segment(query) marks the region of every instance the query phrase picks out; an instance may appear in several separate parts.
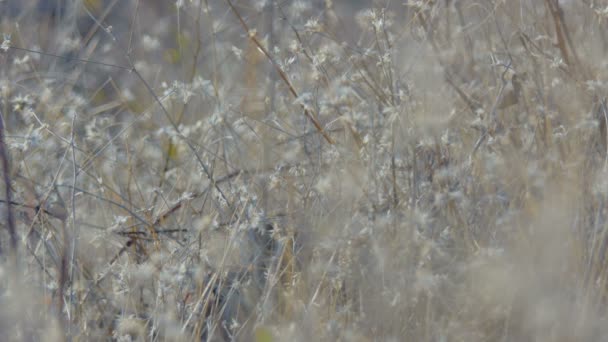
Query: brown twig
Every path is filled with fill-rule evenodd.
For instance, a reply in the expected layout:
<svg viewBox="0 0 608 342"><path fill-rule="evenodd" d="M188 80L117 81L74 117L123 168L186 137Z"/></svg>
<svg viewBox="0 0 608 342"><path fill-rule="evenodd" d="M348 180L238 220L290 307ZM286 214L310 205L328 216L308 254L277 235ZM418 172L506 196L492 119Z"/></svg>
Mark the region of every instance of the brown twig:
<svg viewBox="0 0 608 342"><path fill-rule="evenodd" d="M230 0L225 0L228 4L232 11L238 19L244 29L247 33L251 41L258 47L271 63L288 88L290 93L297 99L299 96L297 92L289 80L287 75L270 54L270 53L260 42L253 31L252 32L240 14ZM331 137L324 131L321 125L318 121L304 105L301 105L307 118L312 122L315 127L328 143L333 144L335 143Z"/></svg>
<svg viewBox="0 0 608 342"><path fill-rule="evenodd" d="M565 37L562 31L561 20L560 21L561 16L559 14L559 6L556 1L548 0L544 0L553 18L558 47L560 50L563 59L565 63L569 66L571 66L569 55L567 50Z"/></svg>
<svg viewBox="0 0 608 342"><path fill-rule="evenodd" d="M5 187L5 199L7 203L6 208L7 222L7 227L10 237L11 252L15 258L15 262L16 264L17 242L17 238L14 218L11 205L7 204L11 203L12 194L10 176L10 168L7 147L4 140L4 118L2 117L2 113L0 110L0 160L2 164L3 174L3 180Z"/></svg>

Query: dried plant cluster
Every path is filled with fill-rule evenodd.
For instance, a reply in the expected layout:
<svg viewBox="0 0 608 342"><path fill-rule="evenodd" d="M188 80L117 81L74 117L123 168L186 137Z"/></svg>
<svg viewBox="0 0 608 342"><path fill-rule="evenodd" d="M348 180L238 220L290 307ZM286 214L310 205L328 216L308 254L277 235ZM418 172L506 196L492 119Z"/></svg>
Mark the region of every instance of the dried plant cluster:
<svg viewBox="0 0 608 342"><path fill-rule="evenodd" d="M523 0L280 1L270 0L8 0L0 1L0 171L0 341L120 340L125 341L598 341L608 337L608 217L608 58L608 5L607 1Z"/></svg>

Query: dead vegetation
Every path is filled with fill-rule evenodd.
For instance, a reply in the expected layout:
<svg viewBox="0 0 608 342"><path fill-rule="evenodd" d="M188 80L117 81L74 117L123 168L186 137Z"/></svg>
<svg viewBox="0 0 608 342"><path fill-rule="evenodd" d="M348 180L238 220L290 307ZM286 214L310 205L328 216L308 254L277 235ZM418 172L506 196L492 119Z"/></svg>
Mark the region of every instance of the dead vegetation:
<svg viewBox="0 0 608 342"><path fill-rule="evenodd" d="M0 160L3 173L0 213L0 328L2 340L239 341L343 340L348 341L598 341L608 336L605 307L608 284L606 261L608 180L607 30L608 4L601 1L453 1L239 1L235 0L149 1L74 0L14 1L0 2L2 40L0 50Z"/></svg>

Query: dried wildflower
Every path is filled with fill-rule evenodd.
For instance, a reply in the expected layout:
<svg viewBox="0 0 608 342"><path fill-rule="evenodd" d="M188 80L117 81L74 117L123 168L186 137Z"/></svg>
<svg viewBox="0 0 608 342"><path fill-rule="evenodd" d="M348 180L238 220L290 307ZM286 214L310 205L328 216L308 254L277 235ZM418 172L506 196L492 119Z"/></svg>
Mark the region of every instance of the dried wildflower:
<svg viewBox="0 0 608 342"><path fill-rule="evenodd" d="M608 6L604 7L597 7L594 9L595 13L599 16L599 20L605 19L608 18Z"/></svg>
<svg viewBox="0 0 608 342"><path fill-rule="evenodd" d="M143 48L147 51L151 51L158 50L160 46L160 41L158 38L145 34L142 39L142 44Z"/></svg>
<svg viewBox="0 0 608 342"><path fill-rule="evenodd" d="M11 35L9 34L3 34L3 40L1 44L0 45L0 50L7 52L11 45Z"/></svg>
<svg viewBox="0 0 608 342"><path fill-rule="evenodd" d="M311 32L321 32L322 30L322 26L317 18L312 18L307 21L304 26L306 30L307 30Z"/></svg>
<svg viewBox="0 0 608 342"><path fill-rule="evenodd" d="M236 56L237 60L242 61L243 51L237 47L233 45L231 48L232 53Z"/></svg>

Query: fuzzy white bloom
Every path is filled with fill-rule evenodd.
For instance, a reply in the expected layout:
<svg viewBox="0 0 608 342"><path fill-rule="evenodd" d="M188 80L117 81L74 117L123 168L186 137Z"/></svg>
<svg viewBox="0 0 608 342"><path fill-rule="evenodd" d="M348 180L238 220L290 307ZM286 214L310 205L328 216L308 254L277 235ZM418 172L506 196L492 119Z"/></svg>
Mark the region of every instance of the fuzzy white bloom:
<svg viewBox="0 0 608 342"><path fill-rule="evenodd" d="M305 11L309 11L311 8L311 3L308 1L297 0L291 3L291 11L292 11L294 15L300 15L304 13Z"/></svg>
<svg viewBox="0 0 608 342"><path fill-rule="evenodd" d="M314 18L311 18L306 22L304 26L306 30L313 32L320 32L322 31L322 27L318 19Z"/></svg>
<svg viewBox="0 0 608 342"><path fill-rule="evenodd" d="M172 93L176 94L176 95L184 104L188 103L189 99L195 94L192 90L192 86L180 81L174 81L172 85Z"/></svg>
<svg viewBox="0 0 608 342"><path fill-rule="evenodd" d="M0 50L3 50L5 53L10 48L11 44L11 35L9 34L3 34L3 41L1 45L0 43Z"/></svg>
<svg viewBox="0 0 608 342"><path fill-rule="evenodd" d="M431 8L428 1L418 0L414 1L411 1L406 3L407 6L412 7L420 11L426 11L431 9Z"/></svg>
<svg viewBox="0 0 608 342"><path fill-rule="evenodd" d="M253 5L256 10L259 11L263 10L268 4L268 0L258 0L253 2Z"/></svg>
<svg viewBox="0 0 608 342"><path fill-rule="evenodd" d="M599 90L601 90L604 86L604 82L603 82L600 80L587 80L585 83L586 86L588 91L591 93L593 93Z"/></svg>
<svg viewBox="0 0 608 342"><path fill-rule="evenodd" d="M146 35L143 36L142 43L144 50L149 51L157 50L160 46L160 42L159 39L146 34Z"/></svg>
<svg viewBox="0 0 608 342"><path fill-rule="evenodd" d="M556 57L551 61L550 66L551 68L556 69L560 67L566 66L562 58L560 57Z"/></svg>
<svg viewBox="0 0 608 342"><path fill-rule="evenodd" d="M31 60L29 55L24 55L23 58L18 58L18 57L14 59L13 63L15 66L19 66L24 65Z"/></svg>
<svg viewBox="0 0 608 342"><path fill-rule="evenodd" d="M332 182L331 177L327 176L323 177L319 177L319 178L315 186L315 188L318 192L322 194L326 194L331 188Z"/></svg>
<svg viewBox="0 0 608 342"><path fill-rule="evenodd" d="M302 93L299 97L294 100L294 104L299 105L310 111L313 107L313 96L311 93L307 92L306 93Z"/></svg>
<svg viewBox="0 0 608 342"><path fill-rule="evenodd" d="M603 8L597 8L594 10L597 15L601 17L608 18L608 6L607 6Z"/></svg>
<svg viewBox="0 0 608 342"><path fill-rule="evenodd" d="M237 59L237 60L241 61L242 59L243 54L243 50L233 45L232 47L231 45L231 50L233 54L234 54Z"/></svg>
<svg viewBox="0 0 608 342"><path fill-rule="evenodd" d="M369 29L369 25L375 18L375 12L371 9L365 9L358 12L355 17L357 23L361 28L365 29Z"/></svg>
<svg viewBox="0 0 608 342"><path fill-rule="evenodd" d="M114 220L114 224L109 228L109 231L113 231L117 230L122 226L128 221L129 217L125 216L116 216Z"/></svg>

